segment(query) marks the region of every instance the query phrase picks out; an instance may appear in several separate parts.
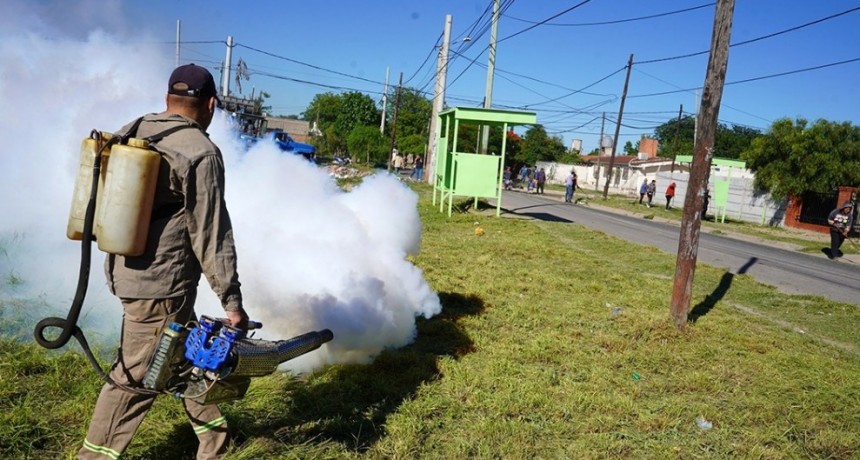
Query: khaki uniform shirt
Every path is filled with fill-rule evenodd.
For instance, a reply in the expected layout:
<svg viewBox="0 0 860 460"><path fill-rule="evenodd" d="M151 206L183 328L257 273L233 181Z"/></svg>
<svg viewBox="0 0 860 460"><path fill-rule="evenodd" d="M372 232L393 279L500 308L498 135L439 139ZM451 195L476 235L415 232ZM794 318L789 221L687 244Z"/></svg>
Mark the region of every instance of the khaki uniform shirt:
<svg viewBox="0 0 860 460"><path fill-rule="evenodd" d="M227 312L242 308L242 301L231 222L224 199L224 166L221 152L196 122L176 114L151 114L146 116L133 137L142 138L154 135L181 124L186 124L192 127L174 132L156 144L156 148L162 155L149 233L144 254L140 256L108 255L105 265L106 275L111 292L118 297L128 299L156 299L176 297L195 292L202 272ZM119 134L127 133L132 123L122 128Z"/></svg>

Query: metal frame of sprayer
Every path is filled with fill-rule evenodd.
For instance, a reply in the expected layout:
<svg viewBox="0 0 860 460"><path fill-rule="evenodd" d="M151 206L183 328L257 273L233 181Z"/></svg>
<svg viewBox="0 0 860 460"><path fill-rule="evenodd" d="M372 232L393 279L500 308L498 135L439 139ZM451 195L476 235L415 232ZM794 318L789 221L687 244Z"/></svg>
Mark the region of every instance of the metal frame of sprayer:
<svg viewBox="0 0 860 460"><path fill-rule="evenodd" d="M199 320L184 326L177 323L171 323L164 329L156 351L150 363L143 381L146 389L172 394L177 397L192 399L202 404L218 403L244 397L250 383L250 378L274 373L280 364L314 350L334 337L329 329L307 333L286 340L272 341L247 338L244 331L227 325L223 320L202 316ZM251 322L249 329L263 327L260 323Z"/></svg>

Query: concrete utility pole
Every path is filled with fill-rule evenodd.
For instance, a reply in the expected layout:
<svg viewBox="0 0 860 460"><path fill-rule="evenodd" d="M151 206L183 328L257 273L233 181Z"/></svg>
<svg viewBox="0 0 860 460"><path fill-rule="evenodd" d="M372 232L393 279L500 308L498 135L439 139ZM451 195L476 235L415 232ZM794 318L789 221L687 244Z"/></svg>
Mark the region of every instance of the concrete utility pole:
<svg viewBox="0 0 860 460"><path fill-rule="evenodd" d="M389 79L389 72L390 68L388 66L386 69L386 74L385 81L384 90L382 98L382 116L380 128L380 133L384 135L384 130L386 118L387 98L388 87Z"/></svg>
<svg viewBox="0 0 860 460"><path fill-rule="evenodd" d="M627 72L621 100L618 117L616 125L615 134L613 141L613 145L606 176L606 182L604 188L603 197L604 199L608 198L608 190L612 177L612 170L614 166L614 159L617 148L624 106L626 98L634 54L631 53L627 66Z"/></svg>
<svg viewBox="0 0 860 460"><path fill-rule="evenodd" d="M500 0L494 0L494 7L492 19L492 23L489 52L488 69L483 108L490 109L492 97L496 54L496 48L498 25L500 10ZM486 154L488 149L490 125L482 125L482 132L480 153Z"/></svg>
<svg viewBox="0 0 860 460"><path fill-rule="evenodd" d="M734 0L717 0L711 47L702 96L701 112L697 115L697 131L693 158L681 225L676 267L670 310L676 326L682 329L686 326L694 279L701 222L701 212L707 188L719 111L727 66L730 36L733 18Z"/></svg>
<svg viewBox="0 0 860 460"><path fill-rule="evenodd" d="M394 149L396 145L396 125L399 108L400 95L401 91L403 74L402 71L400 74L399 83L397 88L395 101L394 112L391 126L390 145L389 161L388 166L388 171L391 171L393 161L394 161L393 155Z"/></svg>
<svg viewBox="0 0 860 460"><path fill-rule="evenodd" d="M221 96L229 96L229 88L232 60L233 36L227 36L227 45L225 61L222 84Z"/></svg>
<svg viewBox="0 0 860 460"><path fill-rule="evenodd" d="M435 172L437 141L439 137L438 115L442 110L444 103L445 90L447 71L448 54L452 21L452 15L448 14L445 19L443 38L437 62L437 69L430 123L428 149L424 164L426 172L426 181L431 184L435 184Z"/></svg>
<svg viewBox="0 0 860 460"><path fill-rule="evenodd" d="M679 113L676 126L676 133L674 145L674 149L672 162L671 167L671 173L674 173L675 162L678 150L678 145L680 133L681 119L683 111L683 104L681 104L679 109Z"/></svg>
<svg viewBox="0 0 860 460"><path fill-rule="evenodd" d="M597 160L597 164L594 176L595 176L595 191L597 191L599 187L600 158L603 151L603 143L605 120L605 113L603 111L601 121L601 127L599 140Z"/></svg>
<svg viewBox="0 0 860 460"><path fill-rule="evenodd" d="M180 39L181 21L177 19L176 28L176 40L175 63L175 67L179 67L180 57Z"/></svg>

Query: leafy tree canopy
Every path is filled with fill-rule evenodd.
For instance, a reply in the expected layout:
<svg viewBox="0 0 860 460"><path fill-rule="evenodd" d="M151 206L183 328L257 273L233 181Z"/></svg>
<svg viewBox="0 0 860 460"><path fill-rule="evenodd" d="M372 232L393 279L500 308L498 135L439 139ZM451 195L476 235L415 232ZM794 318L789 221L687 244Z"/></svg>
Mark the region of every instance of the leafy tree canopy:
<svg viewBox="0 0 860 460"><path fill-rule="evenodd" d="M353 162L363 161L368 164L379 163L385 163L388 157L388 145L389 141L381 134L378 127L368 126L356 126L350 133L347 138L347 144L350 155Z"/></svg>
<svg viewBox="0 0 860 460"><path fill-rule="evenodd" d="M432 111L432 102L416 89L410 88L401 88L395 128L399 146L403 143L398 140L404 137L412 135L420 135L427 139L429 134L429 122ZM389 130L393 121L396 98L396 94L391 94L388 99L389 106L386 113L388 118L387 123ZM419 152L423 152L422 148Z"/></svg>
<svg viewBox="0 0 860 460"><path fill-rule="evenodd" d="M860 127L853 126L848 122L839 123L818 119L812 126L803 117L793 121L787 118L775 121L767 133L754 139L750 147L741 157L755 174L756 185L768 191L777 198L792 195L800 195L805 192L827 192L838 186L860 186Z"/></svg>
<svg viewBox="0 0 860 460"><path fill-rule="evenodd" d="M693 115L682 116L679 123L677 118L672 119L654 129L654 137L659 141L658 156L670 158L676 155L692 155L694 149L695 119ZM761 132L755 129L738 125L728 126L719 122L715 134L715 143L714 147L715 155L722 158L736 159L740 158L742 152L749 147L753 139L761 135Z"/></svg>
<svg viewBox="0 0 860 460"><path fill-rule="evenodd" d="M538 124L530 127L524 135L522 148L517 157L516 160L527 164L534 165L536 161L554 161L560 158L567 152L561 137L555 136L549 136L544 127Z"/></svg>
<svg viewBox="0 0 860 460"><path fill-rule="evenodd" d="M633 141L627 141L624 146L623 149L625 154L630 155L637 155L638 153L638 142L636 147L632 142Z"/></svg>
<svg viewBox="0 0 860 460"><path fill-rule="evenodd" d="M374 125L378 126L381 116L373 99L359 92L352 92L337 94L328 92L316 95L302 115L303 120L316 121L325 138L314 142L324 153L333 154L343 152L347 146L347 137L356 126Z"/></svg>

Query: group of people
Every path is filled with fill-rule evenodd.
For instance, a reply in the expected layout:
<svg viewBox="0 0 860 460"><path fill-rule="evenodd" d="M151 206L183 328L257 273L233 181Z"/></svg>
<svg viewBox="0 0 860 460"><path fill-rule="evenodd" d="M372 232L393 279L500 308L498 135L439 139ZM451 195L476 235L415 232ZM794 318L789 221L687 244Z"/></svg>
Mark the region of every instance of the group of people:
<svg viewBox="0 0 860 460"><path fill-rule="evenodd" d="M419 181L423 180L424 160L422 156L409 153L404 157L396 148L393 150L392 165L395 175L399 176L403 170L411 168L410 179Z"/></svg>
<svg viewBox="0 0 860 460"><path fill-rule="evenodd" d="M520 169L516 177L514 177L510 167L506 167L503 174L503 185L505 190L512 190L515 186L514 179L518 181L518 187L521 189L525 188L527 192L531 193L544 194L544 191L547 178L545 168L538 169L524 164Z"/></svg>
<svg viewBox="0 0 860 460"><path fill-rule="evenodd" d="M640 198L639 199L639 204L643 204L643 201L647 195L647 202L645 203L648 208L652 207L652 202L657 189L656 180L653 180L649 183L646 177L639 189ZM675 196L676 183L673 180L667 187L665 192L666 202L665 209L669 210L672 202Z"/></svg>

